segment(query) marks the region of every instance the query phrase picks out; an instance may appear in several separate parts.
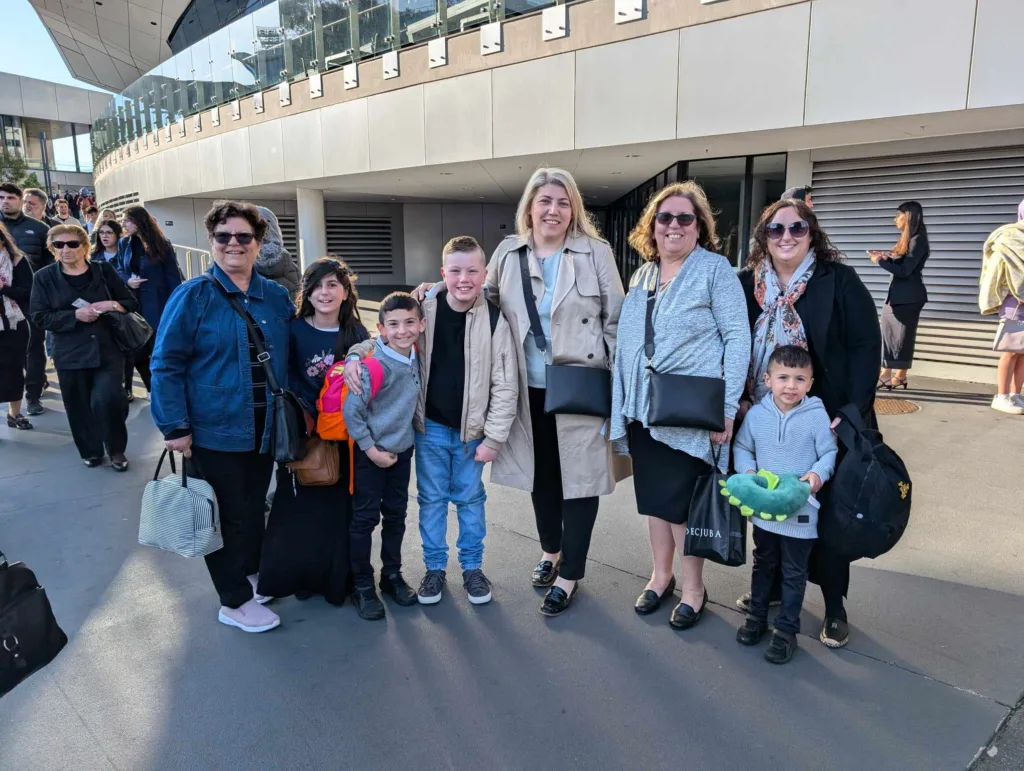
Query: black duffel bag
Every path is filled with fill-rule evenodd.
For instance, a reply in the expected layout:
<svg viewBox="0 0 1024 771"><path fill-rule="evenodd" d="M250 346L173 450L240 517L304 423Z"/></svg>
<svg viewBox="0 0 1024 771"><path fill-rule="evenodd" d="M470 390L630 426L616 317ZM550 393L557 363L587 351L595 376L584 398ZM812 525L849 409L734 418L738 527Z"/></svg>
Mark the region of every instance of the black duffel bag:
<svg viewBox="0 0 1024 771"><path fill-rule="evenodd" d="M0 551L0 696L4 695L35 672L53 660L67 643L68 639L57 623L44 589L40 586L33 572L21 562L9 563Z"/></svg>

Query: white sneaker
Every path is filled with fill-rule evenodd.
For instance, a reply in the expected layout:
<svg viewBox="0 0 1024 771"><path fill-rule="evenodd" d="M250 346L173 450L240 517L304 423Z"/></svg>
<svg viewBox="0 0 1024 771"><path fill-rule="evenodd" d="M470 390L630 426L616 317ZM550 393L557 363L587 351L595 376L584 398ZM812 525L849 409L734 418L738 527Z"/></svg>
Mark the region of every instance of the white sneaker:
<svg viewBox="0 0 1024 771"><path fill-rule="evenodd" d="M255 601L261 605L264 605L270 602L274 598L270 596L266 596L262 595L257 592L258 580L258 574L254 574L247 577L252 587Z"/></svg>
<svg viewBox="0 0 1024 771"><path fill-rule="evenodd" d="M1009 395L1001 394L994 397L991 404L992 409L1008 414L1017 415L1024 415L1024 400L1018 395Z"/></svg>
<svg viewBox="0 0 1024 771"><path fill-rule="evenodd" d="M259 633L268 631L280 625L280 618L272 611L259 604L253 600L249 600L237 609L232 609L225 606L220 607L218 619L223 624L235 627L250 633Z"/></svg>

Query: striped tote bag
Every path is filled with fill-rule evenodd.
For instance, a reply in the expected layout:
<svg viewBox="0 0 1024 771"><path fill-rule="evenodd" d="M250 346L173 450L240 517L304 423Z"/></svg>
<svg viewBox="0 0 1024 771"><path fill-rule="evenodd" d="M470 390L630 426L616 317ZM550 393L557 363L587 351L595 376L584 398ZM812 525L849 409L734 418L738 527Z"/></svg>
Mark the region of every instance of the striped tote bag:
<svg viewBox="0 0 1024 771"><path fill-rule="evenodd" d="M172 474L159 479L160 468L169 451L163 450L153 480L147 483L143 494L139 529L139 543L172 552L185 557L202 557L221 549L223 542L215 494L211 486L204 479L188 478L183 458L181 476L176 473L173 452L170 461Z"/></svg>

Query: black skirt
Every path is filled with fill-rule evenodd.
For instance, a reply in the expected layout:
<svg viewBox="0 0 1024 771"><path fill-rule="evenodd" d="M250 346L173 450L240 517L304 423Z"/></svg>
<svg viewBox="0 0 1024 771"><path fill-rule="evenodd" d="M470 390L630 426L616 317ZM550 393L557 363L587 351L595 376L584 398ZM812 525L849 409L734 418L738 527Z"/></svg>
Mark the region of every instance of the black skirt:
<svg viewBox="0 0 1024 771"><path fill-rule="evenodd" d="M352 590L349 553L349 531L352 514L352 503L348 488L348 454L346 444L339 443L341 473L339 482L331 486L309 487L293 484L293 475L283 464L278 467L277 486L264 538L259 575L258 593L272 597L284 597L294 595L303 600L318 593L333 605L342 605Z"/></svg>
<svg viewBox="0 0 1024 771"><path fill-rule="evenodd" d="M0 332L0 404L23 399L24 385L24 373L27 355L28 333L28 322L22 321L12 330L7 330Z"/></svg>
<svg viewBox="0 0 1024 771"><path fill-rule="evenodd" d="M883 308L881 319L881 329L883 344L883 367L893 369L909 369L913 363L918 325L923 303L891 305L887 302Z"/></svg>
<svg viewBox="0 0 1024 771"><path fill-rule="evenodd" d="M638 512L642 515L653 516L673 524L682 524L687 521L690 503L697 480L712 471L712 467L702 460L655 440L650 433L640 422L635 421L629 424L628 433L633 469L633 480Z"/></svg>

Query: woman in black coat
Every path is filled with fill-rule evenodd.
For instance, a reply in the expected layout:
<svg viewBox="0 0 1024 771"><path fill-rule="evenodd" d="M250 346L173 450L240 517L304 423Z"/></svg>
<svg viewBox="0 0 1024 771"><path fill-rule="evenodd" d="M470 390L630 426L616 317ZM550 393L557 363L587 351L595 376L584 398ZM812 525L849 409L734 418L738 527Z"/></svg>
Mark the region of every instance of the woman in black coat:
<svg viewBox="0 0 1024 771"><path fill-rule="evenodd" d="M129 465L126 457L128 405L123 387L124 356L114 339L108 314L137 310L137 301L107 261L89 262L89 238L81 226L59 225L48 230L47 245L58 261L35 273L29 308L33 321L39 327L53 333L52 357L57 371L65 411L75 444L86 466L95 467L101 464L106 449L115 470L126 471Z"/></svg>
<svg viewBox="0 0 1024 771"><path fill-rule="evenodd" d="M871 261L892 275L881 320L883 346L882 369L877 388L908 388L907 371L912 367L919 317L928 297L922 274L924 266L930 254L929 242L921 205L914 200L900 204L894 222L901 232L901 238L891 252L868 251Z"/></svg>
<svg viewBox="0 0 1024 771"><path fill-rule="evenodd" d="M28 338L28 306L33 274L29 261L19 250L13 238L4 226L0 223L0 401L8 404L7 427L26 431L33 428L32 423L20 412L24 388Z"/></svg>
<svg viewBox="0 0 1024 771"><path fill-rule="evenodd" d="M814 381L809 394L820 398L833 421L842 407L854 404L867 427L877 426L874 409L876 365L881 353L881 337L876 309L870 293L852 268L840 262L841 256L820 227L813 211L800 200L783 200L770 205L763 213L754 232L754 245L746 268L738 274L745 294L754 343L748 394L755 401L764 394L754 385L761 382L770 352L779 345L796 344L809 349L814 366ZM849 587L850 562L832 553L819 539L811 556L809 580L820 585L825 603L825 618L818 638L828 647L839 648L848 643L849 631L843 600ZM828 483L819 494L822 518L827 516ZM747 594L736 603L743 608L750 599Z"/></svg>

